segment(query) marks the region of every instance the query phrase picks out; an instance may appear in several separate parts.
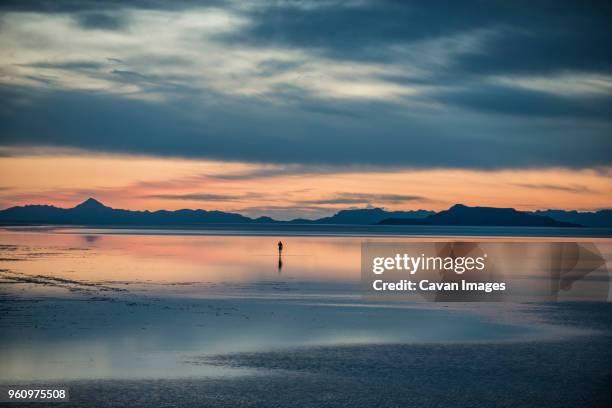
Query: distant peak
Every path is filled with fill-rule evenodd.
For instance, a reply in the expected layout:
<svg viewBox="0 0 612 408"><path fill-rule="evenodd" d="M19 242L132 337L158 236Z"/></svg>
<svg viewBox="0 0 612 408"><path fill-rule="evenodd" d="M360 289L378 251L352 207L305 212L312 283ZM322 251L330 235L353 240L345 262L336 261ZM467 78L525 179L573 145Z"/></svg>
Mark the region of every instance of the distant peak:
<svg viewBox="0 0 612 408"><path fill-rule="evenodd" d="M75 207L74 208L88 209L105 208L109 208L97 200L93 198L90 197Z"/></svg>
<svg viewBox="0 0 612 408"><path fill-rule="evenodd" d="M456 204L452 206L446 211L461 211L459 210L467 211L465 210L474 211L508 211L521 212L513 208L498 207L476 206L469 206L462 204Z"/></svg>

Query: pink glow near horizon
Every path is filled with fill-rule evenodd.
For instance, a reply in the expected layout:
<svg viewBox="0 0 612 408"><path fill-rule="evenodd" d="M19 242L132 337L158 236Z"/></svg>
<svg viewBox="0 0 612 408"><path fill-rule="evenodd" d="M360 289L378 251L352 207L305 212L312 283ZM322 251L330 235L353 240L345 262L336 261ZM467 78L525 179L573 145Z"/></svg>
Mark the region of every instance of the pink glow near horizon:
<svg viewBox="0 0 612 408"><path fill-rule="evenodd" d="M440 210L456 204L508 207L526 210L554 208L563 209L592 210L612 207L612 183L609 169L591 170L573 170L556 168L490 171L441 169L384 171L379 169L358 170L297 168L290 166L260 165L256 164L121 156L98 156L83 154L4 157L0 159L0 204L1 208L27 204L49 204L70 208L88 197L93 197L112 207L145 210L192 208L238 212L251 216L269 215L279 219L301 217L314 218L335 213L340 209L373 206L394 210L426 209Z"/></svg>

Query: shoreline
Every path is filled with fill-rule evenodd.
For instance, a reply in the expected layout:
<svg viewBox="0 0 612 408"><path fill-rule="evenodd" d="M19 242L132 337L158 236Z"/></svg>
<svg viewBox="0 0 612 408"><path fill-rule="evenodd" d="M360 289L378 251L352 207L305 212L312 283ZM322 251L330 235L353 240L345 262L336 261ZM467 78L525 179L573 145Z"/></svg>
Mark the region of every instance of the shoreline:
<svg viewBox="0 0 612 408"><path fill-rule="evenodd" d="M347 225L286 225L264 224L253 225L245 224L213 224L204 226L92 226L76 225L0 226L0 230L8 232L42 232L62 234L113 235L162 235L205 236L260 236L331 237L353 237L374 238L378 237L435 238L469 237L486 238L561 238L565 239L574 238L612 238L612 228L588 228L584 227L566 228L533 227L425 226Z"/></svg>

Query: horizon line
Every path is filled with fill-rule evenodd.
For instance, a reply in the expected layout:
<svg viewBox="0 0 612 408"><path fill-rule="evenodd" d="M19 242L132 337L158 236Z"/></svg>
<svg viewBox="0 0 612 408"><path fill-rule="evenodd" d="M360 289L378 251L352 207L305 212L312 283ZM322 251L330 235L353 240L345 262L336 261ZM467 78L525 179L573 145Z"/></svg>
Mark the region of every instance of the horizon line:
<svg viewBox="0 0 612 408"><path fill-rule="evenodd" d="M33 204L15 205L1 209L0 212L19 207L36 206L47 206L67 210L74 209L88 202L93 201L104 207L114 210L155 213L161 211L173 212L186 210L191 211L220 212L228 214L236 214L254 220L264 218L268 218L277 222L289 222L302 219L312 221L320 220L326 218L332 217L343 211L368 210L380 210L391 213L398 212L414 213L419 212L429 212L435 214L448 210L456 206L463 206L471 208L484 208L511 209L519 212L530 213L534 213L538 211L557 211L583 213L595 213L612 210L610 207L582 211L577 209L570 210L550 208L542 208L530 211L519 210L513 207L496 207L476 205L467 205L460 203L456 203L443 210L438 211L422 208L414 210L388 210L382 207L368 205L365 207L350 207L339 209L331 215L317 218L298 217L285 220L279 220L267 215L262 215L258 217L254 217L237 212L217 209L208 210L200 208L184 208L173 210L164 209L148 210L134 209L111 207L96 198L90 196L84 200L71 207L62 207L51 204Z"/></svg>

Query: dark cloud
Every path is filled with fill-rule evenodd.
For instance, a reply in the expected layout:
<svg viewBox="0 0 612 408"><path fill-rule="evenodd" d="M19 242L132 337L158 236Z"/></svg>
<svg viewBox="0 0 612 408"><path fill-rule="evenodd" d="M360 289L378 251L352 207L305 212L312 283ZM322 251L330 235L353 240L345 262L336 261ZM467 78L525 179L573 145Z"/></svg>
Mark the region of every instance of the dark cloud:
<svg viewBox="0 0 612 408"><path fill-rule="evenodd" d="M286 61L273 59L269 59L262 62L258 64L259 75L265 77L272 76L289 71L293 71L301 66L301 62L291 61Z"/></svg>
<svg viewBox="0 0 612 408"><path fill-rule="evenodd" d="M148 195L141 198L150 198L161 199L174 200L197 201L237 201L254 198L258 198L261 196L258 194L252 193L240 195L209 194L209 193L194 193L190 194L166 194Z"/></svg>
<svg viewBox="0 0 612 408"><path fill-rule="evenodd" d="M383 103L373 103L361 104L358 102L347 103L343 101L323 100L313 95L308 91L302 88L288 84L272 86L270 91L261 96L271 101L278 101L287 106L291 106L300 110L317 114L339 116L351 118L361 118L367 116L367 113L376 105L380 108ZM384 104L389 107L389 104Z"/></svg>
<svg viewBox="0 0 612 408"><path fill-rule="evenodd" d="M210 177L223 180L251 180L255 179L279 177L288 175L303 174L307 171L305 167L300 166L295 169L289 169L284 167L276 168L259 168L251 170L231 173L212 175Z"/></svg>
<svg viewBox="0 0 612 408"><path fill-rule="evenodd" d="M539 73L572 70L605 72L612 68L612 49L606 45L612 43L612 31L609 24L612 19L612 3L604 1L542 1L538 2L518 1L513 2L472 0L466 1L423 1L377 1L353 3L332 2L320 3L314 7L303 7L298 3L282 3L278 6L253 8L250 15L254 23L245 31L231 34L228 40L311 48L334 58L363 60L397 61L399 48L428 40L451 37L480 31L488 33L481 47L468 51L446 68L445 75L484 73Z"/></svg>
<svg viewBox="0 0 612 408"><path fill-rule="evenodd" d="M594 118L607 119L612 118L612 95L562 96L544 92L515 87L495 85L477 85L467 88L442 92L431 96L437 100L449 104L454 104L481 112L485 112L525 116L572 118Z"/></svg>
<svg viewBox="0 0 612 408"><path fill-rule="evenodd" d="M175 0L171 1L155 0L132 0L128 1L120 0L2 0L0 4L0 12L14 11L47 13L66 14L72 15L74 19L82 28L94 30L122 30L127 28L130 22L125 11L129 9L162 10L183 10L193 8L201 8L227 6L230 2L221 0L207 0L203 1L193 0Z"/></svg>
<svg viewBox="0 0 612 408"><path fill-rule="evenodd" d="M125 82L137 82L141 81L152 82L152 77L145 75L141 74L137 72L125 70L112 70L111 73L125 79Z"/></svg>
<svg viewBox="0 0 612 408"><path fill-rule="evenodd" d="M57 62L40 62L29 64L24 64L23 66L38 68L56 69L65 70L95 70L100 69L105 67L105 64L99 62L93 61L85 61Z"/></svg>
<svg viewBox="0 0 612 408"><path fill-rule="evenodd" d="M552 190L568 192L573 193L584 193L593 192L592 190L584 186L569 185L543 184L514 183L513 185L515 186L532 189L541 190Z"/></svg>
<svg viewBox="0 0 612 408"><path fill-rule="evenodd" d="M57 13L72 13L83 27L97 29L123 29L126 24L124 9L179 10L208 7L225 8L249 18L252 22L244 30L222 35L228 44L277 45L314 50L336 59L361 60L396 61L402 56L397 50L420 42L479 32L487 32L483 44L472 50L466 50L445 68L445 75L491 74L560 72L569 70L599 72L608 72L612 66L612 31L609 24L612 19L612 3L604 0L580 1L575 0L507 1L466 0L461 2L449 0L436 1L422 0L403 1L383 0L356 2L318 1L260 2L254 7L246 7L239 2L216 0L205 1L187 0L178 1L136 0L128 2L117 0L96 1L92 0L6 0L0 3L0 11L18 10ZM263 76L270 69L274 70L286 68L270 62L271 67L262 67Z"/></svg>
<svg viewBox="0 0 612 408"><path fill-rule="evenodd" d="M119 13L101 12L83 12L76 15L77 20L82 27L88 29L115 30L123 29L127 26L128 22L127 18L123 15Z"/></svg>
<svg viewBox="0 0 612 408"><path fill-rule="evenodd" d="M429 201L425 197L413 195L391 194L373 194L351 193L339 193L330 198L311 200L306 201L303 203L316 204L358 204L381 203L394 203L399 204L414 201Z"/></svg>
<svg viewBox="0 0 612 408"><path fill-rule="evenodd" d="M80 92L34 92L30 89L0 88L0 96L5 103L0 111L0 144L4 146L53 146L79 148L96 151L195 158L202 158L284 164L342 166L358 165L363 166L498 168L551 166L586 167L609 165L612 160L609 125L567 121L500 120L490 116L471 117L463 113L450 111L413 116L372 105L366 119L355 119L342 116L323 116L293 108L259 103L246 99L221 98L210 93L203 109L201 100L195 103L189 99L173 100L163 103L150 103L109 95Z"/></svg>
<svg viewBox="0 0 612 408"><path fill-rule="evenodd" d="M308 69L308 56L325 56L327 62L375 62L392 69L368 76L337 78L343 86L376 79L390 85L416 85L418 93L405 97L392 97L376 102L312 94L300 81L289 84L283 80L252 97L235 97L231 89L224 93L193 84L200 73L183 57L145 52L124 58L137 60L136 66L181 66L172 73L193 70L192 75L162 74L159 68L154 76L108 55L107 61L38 62L29 66L87 73L89 77L140 89L140 93L121 96L100 92L54 91L63 86L54 75L26 73L22 78L37 82L48 90L5 86L0 89L0 146L45 146L78 148L96 151L272 163L284 166L218 177L242 179L271 177L305 171L305 167L321 166L455 167L483 169L550 166L583 167L609 166L612 161L611 127L612 99L609 93L562 95L507 85L492 85L491 75L528 75L548 78L555 74L610 74L612 70L612 4L604 1L469 1L271 2L249 7L237 2L151 1L21 1L1 1L0 11L15 10L70 14L83 28L95 30L125 30L129 23L124 9L186 9L206 7L223 7L250 21L239 29L214 36L214 40L229 48L278 46L280 50L306 50L304 61L271 58L259 63L250 75L263 81L284 73ZM440 51L431 42L445 39L449 60L438 60ZM463 45L464 36L477 38L474 44ZM156 104L136 100L149 94Z"/></svg>
<svg viewBox="0 0 612 408"><path fill-rule="evenodd" d="M230 38L261 43L273 43L318 49L333 56L360 59L365 58L386 59L389 45L403 44L455 33L491 22L495 19L487 13L482 13L482 2L460 2L450 1L436 2L416 1L410 2L375 1L357 3L325 2L317 3L312 7L304 7L297 2L255 8L249 13L254 23L248 30ZM480 4L479 12L473 11Z"/></svg>
<svg viewBox="0 0 612 408"><path fill-rule="evenodd" d="M132 0L128 1L122 0L3 0L0 4L0 10L21 11L49 12L58 13L74 13L129 9L152 9L163 10L182 9L195 7L216 6L227 4L227 1L207 0L176 0L172 1L158 0Z"/></svg>
<svg viewBox="0 0 612 408"><path fill-rule="evenodd" d="M285 166L266 167L262 167L236 172L213 174L208 174L204 176L207 178L213 178L221 180L249 180L271 178L297 175L320 174L335 173L339 170L331 166L318 166L315 168L303 165L283 165Z"/></svg>
<svg viewBox="0 0 612 408"><path fill-rule="evenodd" d="M456 74L470 75L507 74L539 75L570 71L606 73L612 69L612 49L604 45L612 43L612 31L609 26L612 19L612 10L609 3L607 7L597 7L587 2L570 8L576 14L560 13L550 10L547 22L543 16L542 21L510 27L503 27L494 35L487 36L479 49L459 55L449 69Z"/></svg>

